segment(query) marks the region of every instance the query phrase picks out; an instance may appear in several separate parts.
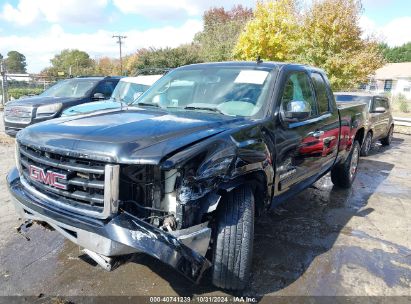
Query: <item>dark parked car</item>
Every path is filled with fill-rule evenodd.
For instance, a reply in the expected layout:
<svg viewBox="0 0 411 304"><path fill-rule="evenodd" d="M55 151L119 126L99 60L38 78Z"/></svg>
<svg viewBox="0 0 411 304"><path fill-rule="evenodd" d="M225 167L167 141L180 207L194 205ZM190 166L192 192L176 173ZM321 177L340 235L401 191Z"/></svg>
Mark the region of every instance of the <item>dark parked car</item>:
<svg viewBox="0 0 411 304"><path fill-rule="evenodd" d="M121 77L78 77L60 81L45 91L41 94L37 96L12 101L6 104L4 117L5 131L9 136L15 136L18 131L32 124L59 117L64 109L80 104L98 100L102 100L110 98L110 97L120 78Z"/></svg>
<svg viewBox="0 0 411 304"><path fill-rule="evenodd" d="M350 187L357 173L360 149L364 136L364 104L336 105L327 77L322 70L307 66L259 61L198 64L177 68L161 78L130 107L97 112L81 116L64 117L31 126L18 133L16 153L17 167L10 171L7 180L16 207L23 218L47 223L72 241L86 248L85 252L106 269L110 269L118 256L142 251L171 266L196 283L206 269L212 267L211 275L213 284L224 289L241 289L245 287L251 270L255 217L285 201L329 172L333 183L341 187Z"/></svg>
<svg viewBox="0 0 411 304"><path fill-rule="evenodd" d="M61 116L65 116L80 115L101 110L119 108L126 106L135 102L137 98L147 90L156 81L164 75L143 75L135 77L123 77L119 82L113 92L110 99L102 101L85 103L75 106L68 108L62 112Z"/></svg>
<svg viewBox="0 0 411 304"><path fill-rule="evenodd" d="M394 122L391 111L389 100L386 96L364 92L337 92L334 94L337 103L342 104L342 103L363 102L367 104L366 111L366 136L361 149L361 156L367 156L373 143L380 141L382 145L390 145L392 140L394 127Z"/></svg>

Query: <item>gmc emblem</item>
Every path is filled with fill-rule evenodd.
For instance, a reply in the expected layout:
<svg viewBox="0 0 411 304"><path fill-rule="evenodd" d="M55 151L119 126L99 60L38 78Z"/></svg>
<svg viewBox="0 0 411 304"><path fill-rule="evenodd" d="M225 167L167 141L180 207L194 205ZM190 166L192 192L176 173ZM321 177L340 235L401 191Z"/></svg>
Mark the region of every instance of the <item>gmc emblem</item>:
<svg viewBox="0 0 411 304"><path fill-rule="evenodd" d="M64 174L57 173L52 171L46 171L41 168L36 166L30 165L29 168L29 177L34 180L53 187L64 190L67 190L67 185L58 182L57 179L66 180L67 180L67 176Z"/></svg>

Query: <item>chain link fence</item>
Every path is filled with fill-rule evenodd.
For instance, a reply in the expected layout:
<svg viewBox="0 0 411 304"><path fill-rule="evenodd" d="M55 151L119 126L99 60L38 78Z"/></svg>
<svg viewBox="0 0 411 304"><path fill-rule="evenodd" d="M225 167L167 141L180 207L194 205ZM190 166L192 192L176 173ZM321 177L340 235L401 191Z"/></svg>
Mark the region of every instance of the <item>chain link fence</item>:
<svg viewBox="0 0 411 304"><path fill-rule="evenodd" d="M37 74L25 74L9 73L5 64L3 60L0 63L0 79L1 83L0 92L1 109L9 101L21 98L37 95L41 93L46 89L55 83L58 79L43 75Z"/></svg>

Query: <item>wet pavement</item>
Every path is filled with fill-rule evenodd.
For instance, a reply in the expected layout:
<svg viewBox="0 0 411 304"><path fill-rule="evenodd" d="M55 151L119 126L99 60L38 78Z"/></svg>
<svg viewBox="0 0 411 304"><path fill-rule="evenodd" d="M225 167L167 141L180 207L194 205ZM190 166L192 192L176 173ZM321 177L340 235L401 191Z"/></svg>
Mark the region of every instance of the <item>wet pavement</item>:
<svg viewBox="0 0 411 304"><path fill-rule="evenodd" d="M283 295L329 295L374 295L411 295L411 136L396 135L392 147L386 148L376 144L369 157L361 159L359 173L352 189L348 190L335 189L327 176L273 212L258 219L255 230L254 257L251 282L243 294L248 296ZM182 296L203 295L221 295L226 293L211 286L207 275L199 286L195 286L171 269L152 258L142 254L131 257L129 261L112 272L106 272L98 266L87 264L78 246L66 240L56 232L51 232L36 225L28 232L29 242L14 230L19 224L6 189L5 180L6 172L14 165L12 145L3 144L0 149L0 295L70 296L87 295L178 295Z"/></svg>

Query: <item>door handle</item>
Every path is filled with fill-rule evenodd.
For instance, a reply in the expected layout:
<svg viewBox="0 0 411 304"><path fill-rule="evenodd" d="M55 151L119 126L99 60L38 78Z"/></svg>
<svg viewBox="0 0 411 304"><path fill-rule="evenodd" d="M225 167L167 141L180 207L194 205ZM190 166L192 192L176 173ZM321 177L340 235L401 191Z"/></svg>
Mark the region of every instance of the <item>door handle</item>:
<svg viewBox="0 0 411 304"><path fill-rule="evenodd" d="M311 135L314 137L318 138L322 136L323 134L324 136L324 131L316 131Z"/></svg>

